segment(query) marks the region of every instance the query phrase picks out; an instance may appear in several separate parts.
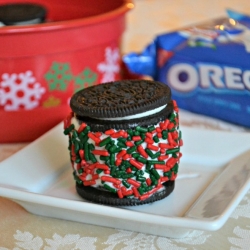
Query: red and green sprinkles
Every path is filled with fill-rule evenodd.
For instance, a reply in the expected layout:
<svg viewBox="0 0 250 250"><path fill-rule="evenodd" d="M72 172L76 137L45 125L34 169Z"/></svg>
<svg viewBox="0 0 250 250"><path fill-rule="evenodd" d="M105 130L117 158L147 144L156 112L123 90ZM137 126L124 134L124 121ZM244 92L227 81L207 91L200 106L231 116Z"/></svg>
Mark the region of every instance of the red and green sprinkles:
<svg viewBox="0 0 250 250"><path fill-rule="evenodd" d="M155 126L143 127L138 126L133 129L123 130L118 130L110 129L104 132L91 132L91 128L83 122L77 130L71 120L74 114L70 113L68 117L64 120L64 134L69 136L69 148L72 165L76 182L85 186L96 186L100 185L108 191L116 193L119 198L130 197L135 197L143 201L162 188L162 183L175 180L177 175L180 157L181 157L180 147L183 145L181 133L179 130L178 108L175 101L173 101L174 107L174 111L169 118L161 122Z"/></svg>

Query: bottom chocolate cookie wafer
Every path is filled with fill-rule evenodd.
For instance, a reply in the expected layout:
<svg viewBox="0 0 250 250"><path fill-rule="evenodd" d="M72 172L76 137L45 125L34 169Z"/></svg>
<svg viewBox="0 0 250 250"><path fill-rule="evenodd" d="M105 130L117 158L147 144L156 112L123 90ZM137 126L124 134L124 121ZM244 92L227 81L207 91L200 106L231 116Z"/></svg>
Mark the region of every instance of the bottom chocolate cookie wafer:
<svg viewBox="0 0 250 250"><path fill-rule="evenodd" d="M83 186L79 184L76 184L76 189L78 194L83 198L90 201L101 204L115 206L133 206L146 204L154 202L162 199L168 196L174 190L175 182L176 181L168 181L163 184L163 186L162 190L155 193L151 196L145 200L141 200L136 198L125 198L121 199L117 197L116 193L112 193L105 190L101 190L91 187L87 186Z"/></svg>

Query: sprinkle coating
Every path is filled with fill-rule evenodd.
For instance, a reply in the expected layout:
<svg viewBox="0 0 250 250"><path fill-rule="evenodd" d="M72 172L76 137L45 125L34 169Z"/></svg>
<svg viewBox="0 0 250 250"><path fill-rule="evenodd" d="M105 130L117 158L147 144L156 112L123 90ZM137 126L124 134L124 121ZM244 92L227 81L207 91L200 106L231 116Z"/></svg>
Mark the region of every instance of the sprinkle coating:
<svg viewBox="0 0 250 250"><path fill-rule="evenodd" d="M178 172L179 162L182 155L180 149L183 143L179 129L179 123L178 108L175 102L173 102L174 109L169 118L162 121L155 125L143 126L145 127L137 126L133 129L123 130L110 129L103 132L93 132L90 126L82 123L77 130L71 122L73 116L72 112L64 122L64 133L69 136L69 150L75 179L78 186L92 186L96 188L102 188L117 195L121 199L128 197L132 197L141 201L146 200L163 188L164 183L170 181L174 181Z"/></svg>

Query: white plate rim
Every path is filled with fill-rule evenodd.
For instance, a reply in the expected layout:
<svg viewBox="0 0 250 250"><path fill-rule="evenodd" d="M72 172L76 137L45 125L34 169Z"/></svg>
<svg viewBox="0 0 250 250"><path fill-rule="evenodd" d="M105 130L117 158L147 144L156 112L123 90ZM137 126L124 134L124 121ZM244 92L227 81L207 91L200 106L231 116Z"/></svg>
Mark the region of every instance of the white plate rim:
<svg viewBox="0 0 250 250"><path fill-rule="evenodd" d="M4 197L9 198L21 204L24 202L35 204L39 204L56 208L61 208L66 209L73 212L78 211L82 213L92 214L96 214L116 218L120 218L119 214L120 208L110 207L108 211L105 206L79 201L70 200L57 197L53 197L42 194L33 193L20 189L2 186L0 181L0 195ZM222 227L229 217L234 208L235 208L246 193L250 186L249 180L238 193L237 198L220 216L211 220L200 220L191 218L183 217L170 217L152 214L149 216L145 216L144 217L145 213L123 209L123 215L127 215L127 218L132 218L133 221L141 222L142 220L146 223L174 227L188 228L213 231L220 229ZM18 152L17 154L22 154L22 150L27 150L35 144L39 143L44 140L47 136L52 135L55 129L56 130L63 125L60 122L60 124L29 145ZM229 132L220 131L216 133L227 133ZM192 130L194 128L185 128L188 130ZM250 134L244 134L247 136L250 138ZM206 133L209 131L201 129ZM233 132L230 132L231 137ZM234 133L237 134L243 134L241 133ZM111 211L113 212L111 216ZM97 208L99 209L92 209ZM0 165L1 168L1 162Z"/></svg>

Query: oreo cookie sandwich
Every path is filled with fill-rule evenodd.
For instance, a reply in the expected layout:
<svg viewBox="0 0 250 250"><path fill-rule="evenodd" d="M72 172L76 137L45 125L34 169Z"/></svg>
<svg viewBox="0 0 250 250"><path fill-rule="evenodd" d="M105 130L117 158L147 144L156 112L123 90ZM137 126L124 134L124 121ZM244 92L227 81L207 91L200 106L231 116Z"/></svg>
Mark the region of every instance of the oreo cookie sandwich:
<svg viewBox="0 0 250 250"><path fill-rule="evenodd" d="M69 136L69 149L77 193L85 199L98 203L117 206L126 206L146 204L165 198L173 191L181 156L180 148L182 144L181 134L179 127L178 107L175 101L171 99L171 91L168 86L160 82L145 80L123 80L92 86L75 93L71 99L70 104L72 111L64 121L64 134Z"/></svg>
<svg viewBox="0 0 250 250"><path fill-rule="evenodd" d="M12 25L25 25L36 24L44 22L46 15L47 11L45 7L39 4L31 3L27 3L23 2L25 3L9 3L0 5L0 21L2 24L7 26Z"/></svg>

